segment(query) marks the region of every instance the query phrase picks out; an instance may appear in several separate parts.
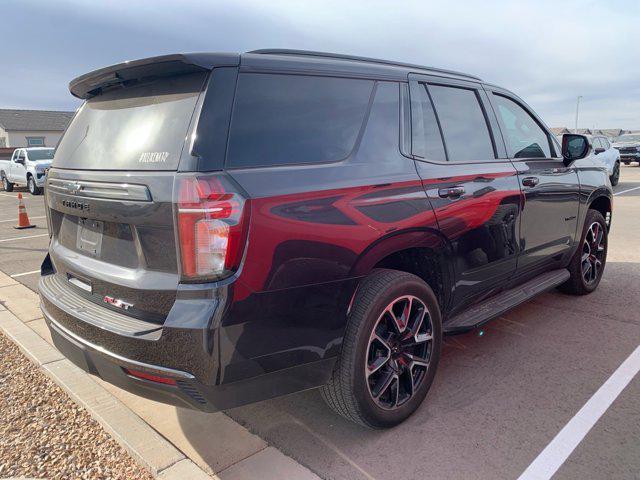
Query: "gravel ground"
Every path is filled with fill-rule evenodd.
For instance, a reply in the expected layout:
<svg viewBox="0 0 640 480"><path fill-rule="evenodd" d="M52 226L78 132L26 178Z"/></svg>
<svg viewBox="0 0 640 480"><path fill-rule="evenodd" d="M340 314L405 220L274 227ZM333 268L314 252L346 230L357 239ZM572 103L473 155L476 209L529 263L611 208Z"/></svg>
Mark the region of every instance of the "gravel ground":
<svg viewBox="0 0 640 480"><path fill-rule="evenodd" d="M0 333L0 478L23 476L37 478L68 479L152 479L152 475L135 463L125 450L120 447L84 409L78 406L51 380L23 355L11 341Z"/></svg>

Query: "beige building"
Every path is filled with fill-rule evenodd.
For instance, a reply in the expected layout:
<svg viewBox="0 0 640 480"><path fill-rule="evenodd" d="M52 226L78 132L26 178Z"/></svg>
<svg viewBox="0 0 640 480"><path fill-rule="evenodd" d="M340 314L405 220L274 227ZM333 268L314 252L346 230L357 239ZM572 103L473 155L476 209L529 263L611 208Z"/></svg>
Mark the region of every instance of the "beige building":
<svg viewBox="0 0 640 480"><path fill-rule="evenodd" d="M75 112L5 109L0 109L0 148L37 147L42 146L55 147L65 129L73 116Z"/></svg>

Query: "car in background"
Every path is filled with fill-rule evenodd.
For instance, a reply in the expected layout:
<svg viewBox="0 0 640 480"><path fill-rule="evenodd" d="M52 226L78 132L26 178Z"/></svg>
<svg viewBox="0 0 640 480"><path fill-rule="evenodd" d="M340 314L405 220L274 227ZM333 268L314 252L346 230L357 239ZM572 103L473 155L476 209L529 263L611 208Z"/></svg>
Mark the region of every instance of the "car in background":
<svg viewBox="0 0 640 480"><path fill-rule="evenodd" d="M0 160L0 178L2 182L3 189L8 192L11 192L16 184L27 186L29 191L32 195L39 195L42 191L45 181L46 173L50 167L54 154L54 148L40 147L33 147L29 148L19 148L14 151L10 160Z"/></svg>
<svg viewBox="0 0 640 480"><path fill-rule="evenodd" d="M603 136L591 136L589 139L592 145L592 152L591 156L595 163L599 164L606 168L607 172L609 175L612 186L618 185L620 173L620 164L621 154L617 149L613 147L609 140Z"/></svg>
<svg viewBox="0 0 640 480"><path fill-rule="evenodd" d="M640 134L624 134L617 138L612 146L619 151L621 160L626 165L628 165L634 161L638 162L638 166L640 166Z"/></svg>

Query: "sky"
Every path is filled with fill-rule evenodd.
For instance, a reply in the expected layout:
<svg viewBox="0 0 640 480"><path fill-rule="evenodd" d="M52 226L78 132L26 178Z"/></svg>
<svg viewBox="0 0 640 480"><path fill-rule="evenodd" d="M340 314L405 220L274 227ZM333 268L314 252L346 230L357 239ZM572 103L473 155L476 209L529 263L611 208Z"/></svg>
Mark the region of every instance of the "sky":
<svg viewBox="0 0 640 480"><path fill-rule="evenodd" d="M640 0L581 1L577 0L499 1L402 1L354 0L332 1L239 0L225 2L198 0L169 1L165 0L92 1L78 0L2 0L2 30L0 34L0 108L74 110L80 103L68 93L68 81L91 70L122 61L170 53L206 51L241 52L261 48L288 48L324 51L382 58L462 71L511 90L523 98L549 126L574 127L577 97L581 95L578 127L640 129Z"/></svg>

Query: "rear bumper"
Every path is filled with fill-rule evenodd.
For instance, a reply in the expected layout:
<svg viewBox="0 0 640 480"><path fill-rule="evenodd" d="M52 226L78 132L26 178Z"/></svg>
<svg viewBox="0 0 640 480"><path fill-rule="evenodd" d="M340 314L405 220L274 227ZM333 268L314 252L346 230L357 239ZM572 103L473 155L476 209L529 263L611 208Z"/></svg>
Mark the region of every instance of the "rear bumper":
<svg viewBox="0 0 640 480"><path fill-rule="evenodd" d="M315 387L326 383L333 369L335 358L329 358L268 372L258 372L247 378L226 383L218 380L220 376L218 338L221 330L210 322L218 304L216 299L206 299L207 304L179 305L174 310L182 313L180 320L170 315L164 325L156 325L156 330L139 335L123 330L118 333L100 327L100 318L96 314L95 306L73 304L44 280L46 276L40 279L41 308L51 333L54 344L63 355L83 370L119 387L143 397L173 405L211 412L227 409L258 401ZM169 379L171 384L139 378L128 373L130 370ZM104 308L105 325L113 326L112 312ZM91 309L91 324L82 315Z"/></svg>
<svg viewBox="0 0 640 480"><path fill-rule="evenodd" d="M215 411L215 407L197 394L198 390L194 383L194 376L188 373L133 361L107 351L82 339L62 326L45 313L45 318L50 330L54 345L66 358L85 371L134 394L173 405L205 410ZM175 380L175 385L164 384L134 377L128 374L125 369L132 369L158 375Z"/></svg>

